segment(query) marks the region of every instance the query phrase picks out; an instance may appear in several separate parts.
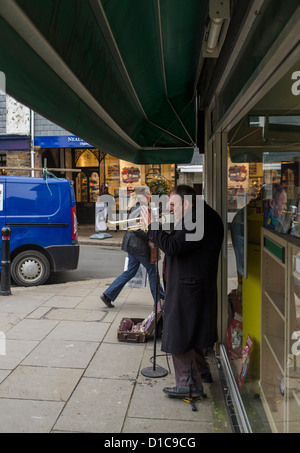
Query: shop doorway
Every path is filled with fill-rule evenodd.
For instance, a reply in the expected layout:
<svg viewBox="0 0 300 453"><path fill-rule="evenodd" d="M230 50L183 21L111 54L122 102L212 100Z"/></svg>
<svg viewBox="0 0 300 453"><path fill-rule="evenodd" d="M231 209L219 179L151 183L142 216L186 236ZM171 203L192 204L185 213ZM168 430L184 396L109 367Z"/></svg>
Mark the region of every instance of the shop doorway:
<svg viewBox="0 0 300 453"><path fill-rule="evenodd" d="M73 166L82 170L74 179L77 207L77 216L79 224L95 224L95 204L100 194L101 184L103 185L104 181L100 174L100 164L106 154L94 148L90 148L88 149L75 149L73 156Z"/></svg>
<svg viewBox="0 0 300 453"><path fill-rule="evenodd" d="M76 177L75 184L77 204L77 215L79 224L95 224L95 204L99 195L100 184L99 173L96 168L84 168Z"/></svg>

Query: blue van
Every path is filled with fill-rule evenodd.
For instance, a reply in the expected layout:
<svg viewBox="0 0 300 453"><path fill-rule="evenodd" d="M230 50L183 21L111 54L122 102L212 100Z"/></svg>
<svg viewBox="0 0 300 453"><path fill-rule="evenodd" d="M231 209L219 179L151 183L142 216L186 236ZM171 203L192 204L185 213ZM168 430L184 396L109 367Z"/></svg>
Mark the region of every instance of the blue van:
<svg viewBox="0 0 300 453"><path fill-rule="evenodd" d="M77 231L76 204L72 181L60 179L27 177L0 176L0 230L5 226L11 229L10 249L11 257L11 275L16 284L22 286L33 286L45 284L51 272L76 269L78 265L79 249ZM2 240L0 245L2 249Z"/></svg>

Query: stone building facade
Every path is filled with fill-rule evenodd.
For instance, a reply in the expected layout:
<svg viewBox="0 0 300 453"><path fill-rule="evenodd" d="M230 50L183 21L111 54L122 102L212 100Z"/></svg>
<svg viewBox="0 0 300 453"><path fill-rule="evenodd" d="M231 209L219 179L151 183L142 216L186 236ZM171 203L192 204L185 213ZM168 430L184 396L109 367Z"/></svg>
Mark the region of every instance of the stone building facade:
<svg viewBox="0 0 300 453"><path fill-rule="evenodd" d="M2 94L0 96L0 146L1 172L2 174L24 176L30 176L30 171L18 170L19 169L30 168L31 164L30 145L30 110L26 107L19 103L9 96ZM6 171L3 167L7 167Z"/></svg>
<svg viewBox="0 0 300 453"><path fill-rule="evenodd" d="M31 123L33 119L33 137L72 136L72 134L38 114L34 111L32 119L30 109L21 104L6 94L0 94L0 167L6 166L8 170L4 170L5 174L9 175L26 176L31 176L31 170L24 171L24 168L43 168L44 164L41 147L31 143ZM51 147L49 153L51 163L56 167L59 167L61 163L57 155L57 150L51 152ZM41 176L41 171L35 171L35 176Z"/></svg>

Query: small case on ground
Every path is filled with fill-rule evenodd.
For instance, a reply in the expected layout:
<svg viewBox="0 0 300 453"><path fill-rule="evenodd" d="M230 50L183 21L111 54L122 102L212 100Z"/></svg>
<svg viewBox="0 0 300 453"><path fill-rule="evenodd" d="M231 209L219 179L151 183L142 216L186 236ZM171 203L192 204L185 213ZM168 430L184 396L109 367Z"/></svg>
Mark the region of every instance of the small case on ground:
<svg viewBox="0 0 300 453"><path fill-rule="evenodd" d="M145 319L141 318L122 318L120 325L117 332L117 337L118 341L122 342L141 343L145 343L149 338L152 334L155 326L155 311L153 310ZM159 324L160 319L162 314L161 309L161 302L158 302L157 309L157 323Z"/></svg>

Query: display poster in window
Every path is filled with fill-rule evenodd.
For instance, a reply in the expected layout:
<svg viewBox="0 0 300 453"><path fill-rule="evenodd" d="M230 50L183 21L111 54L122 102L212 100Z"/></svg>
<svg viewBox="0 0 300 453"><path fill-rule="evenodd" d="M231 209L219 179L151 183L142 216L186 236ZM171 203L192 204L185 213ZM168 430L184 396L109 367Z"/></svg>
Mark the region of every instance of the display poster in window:
<svg viewBox="0 0 300 453"><path fill-rule="evenodd" d="M140 186L141 184L142 173L142 169L141 165L137 165L132 163L120 160L120 186L123 187L130 187L134 188Z"/></svg>
<svg viewBox="0 0 300 453"><path fill-rule="evenodd" d="M232 188L236 188L238 194L239 191L243 193L248 192L249 184L249 164L247 163L240 163L236 164L229 161L230 164L228 170L228 187Z"/></svg>
<svg viewBox="0 0 300 453"><path fill-rule="evenodd" d="M95 202L95 204L97 200L99 195L99 175L97 172L93 172L90 177L89 180L89 191L90 197L89 195L90 201L91 202Z"/></svg>

